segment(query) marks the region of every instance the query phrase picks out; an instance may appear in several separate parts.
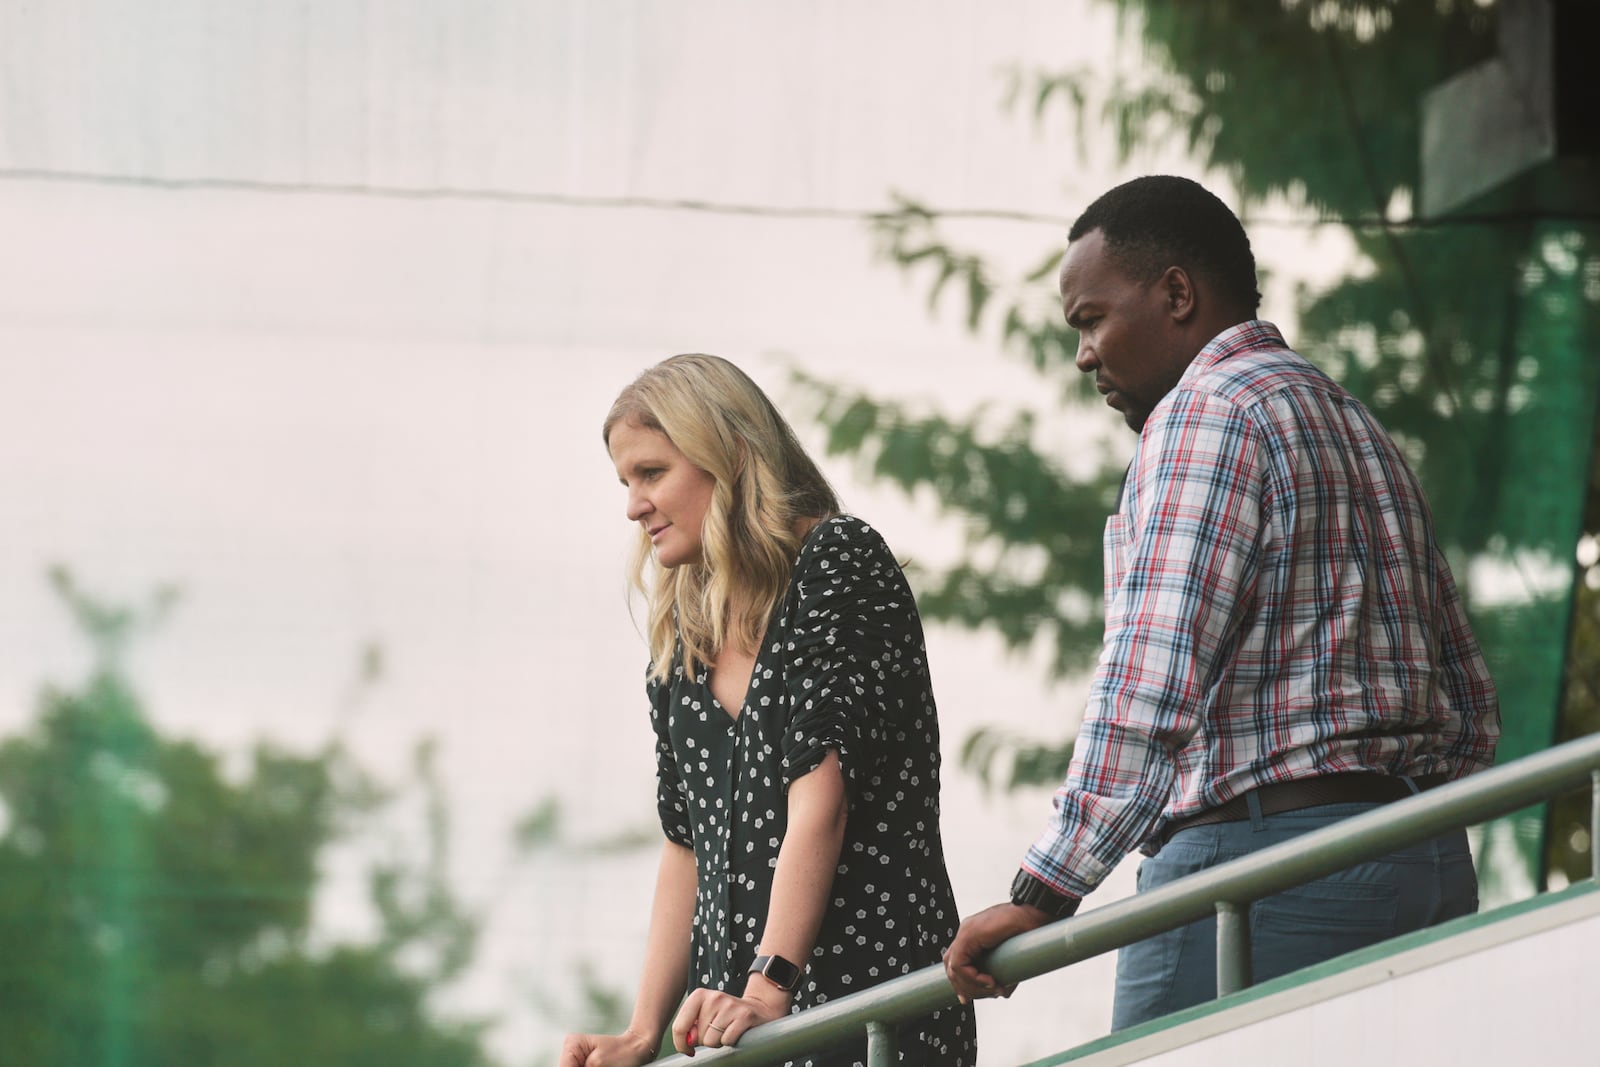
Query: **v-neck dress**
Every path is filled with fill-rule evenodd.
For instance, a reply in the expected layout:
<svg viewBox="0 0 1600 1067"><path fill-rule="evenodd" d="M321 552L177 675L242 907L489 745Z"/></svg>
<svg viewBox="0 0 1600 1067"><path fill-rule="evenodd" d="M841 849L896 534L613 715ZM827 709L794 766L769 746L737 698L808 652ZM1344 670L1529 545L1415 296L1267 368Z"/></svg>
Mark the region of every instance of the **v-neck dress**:
<svg viewBox="0 0 1600 1067"><path fill-rule="evenodd" d="M646 683L657 741L659 813L667 839L694 850L698 879L688 986L742 993L766 923L773 873L785 831L788 786L821 763L829 749L837 751L849 805L844 842L817 942L795 989L792 1011L801 1010L936 963L954 937L959 919L945 865L939 826L939 732L920 619L902 570L878 532L861 520L846 516L820 522L805 540L786 591L769 622L740 715L731 716L712 695L705 670L685 678L681 662L665 683ZM975 1024L970 1004L900 1024L899 1063L960 1067L975 1062ZM842 1067L865 1062L864 1037L792 1062L813 1067Z"/></svg>

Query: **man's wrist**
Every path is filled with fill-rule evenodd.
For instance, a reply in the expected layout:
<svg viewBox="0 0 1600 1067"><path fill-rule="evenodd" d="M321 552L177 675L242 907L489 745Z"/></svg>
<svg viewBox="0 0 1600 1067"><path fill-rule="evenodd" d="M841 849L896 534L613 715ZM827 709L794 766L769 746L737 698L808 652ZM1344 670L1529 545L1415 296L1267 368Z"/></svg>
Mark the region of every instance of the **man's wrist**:
<svg viewBox="0 0 1600 1067"><path fill-rule="evenodd" d="M1073 915L1081 902L1079 898L1062 894L1034 876L1025 869L1020 868L1011 885L1010 901L1015 905L1034 908L1055 920Z"/></svg>

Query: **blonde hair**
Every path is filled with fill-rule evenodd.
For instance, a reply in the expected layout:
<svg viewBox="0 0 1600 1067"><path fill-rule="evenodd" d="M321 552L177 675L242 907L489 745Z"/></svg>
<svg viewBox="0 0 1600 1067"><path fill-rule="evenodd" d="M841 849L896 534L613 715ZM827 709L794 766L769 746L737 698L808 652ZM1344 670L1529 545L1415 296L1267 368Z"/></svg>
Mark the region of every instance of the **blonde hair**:
<svg viewBox="0 0 1600 1067"><path fill-rule="evenodd" d="M731 643L756 651L773 608L785 591L802 542L801 520L822 520L839 514L838 497L765 393L730 361L706 354L676 355L644 371L620 393L603 422L603 437L608 447L611 429L621 421L663 433L689 462L711 474L715 483L702 530L702 560L673 568L651 567L652 545L643 528L632 561L632 581L648 601L647 635L655 679L665 681L675 665L675 640L681 643L684 672L693 677L701 664L714 666L713 653Z"/></svg>

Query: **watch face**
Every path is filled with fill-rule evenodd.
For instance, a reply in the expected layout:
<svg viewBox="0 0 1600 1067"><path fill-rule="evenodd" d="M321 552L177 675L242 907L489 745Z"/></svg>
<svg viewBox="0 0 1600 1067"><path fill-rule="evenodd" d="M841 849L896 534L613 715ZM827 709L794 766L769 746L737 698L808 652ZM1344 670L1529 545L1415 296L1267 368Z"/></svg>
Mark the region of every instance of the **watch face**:
<svg viewBox="0 0 1600 1067"><path fill-rule="evenodd" d="M799 967L780 957L775 957L768 963L767 974L779 985L786 989L792 988L799 979Z"/></svg>
<svg viewBox="0 0 1600 1067"><path fill-rule="evenodd" d="M761 956L756 958L752 970L758 971L766 978L782 989L791 991L797 983L800 975L800 967L780 956Z"/></svg>

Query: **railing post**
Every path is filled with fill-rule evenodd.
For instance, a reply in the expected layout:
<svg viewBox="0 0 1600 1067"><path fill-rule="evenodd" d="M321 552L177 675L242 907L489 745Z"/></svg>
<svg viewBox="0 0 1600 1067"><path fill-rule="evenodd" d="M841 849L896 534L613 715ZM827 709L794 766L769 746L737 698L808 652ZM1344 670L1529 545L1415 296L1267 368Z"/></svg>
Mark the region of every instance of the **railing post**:
<svg viewBox="0 0 1600 1067"><path fill-rule="evenodd" d="M1589 849L1591 857L1591 876L1596 882L1600 882L1600 770L1590 770L1591 786L1591 820L1589 838Z"/></svg>
<svg viewBox="0 0 1600 1067"><path fill-rule="evenodd" d="M1240 905L1229 901L1220 901L1216 903L1217 926L1217 996L1224 996L1247 988L1252 984L1249 918L1250 903Z"/></svg>
<svg viewBox="0 0 1600 1067"><path fill-rule="evenodd" d="M867 1067L891 1067L898 1062L895 1031L891 1025L881 1021L872 1021L867 1024Z"/></svg>

